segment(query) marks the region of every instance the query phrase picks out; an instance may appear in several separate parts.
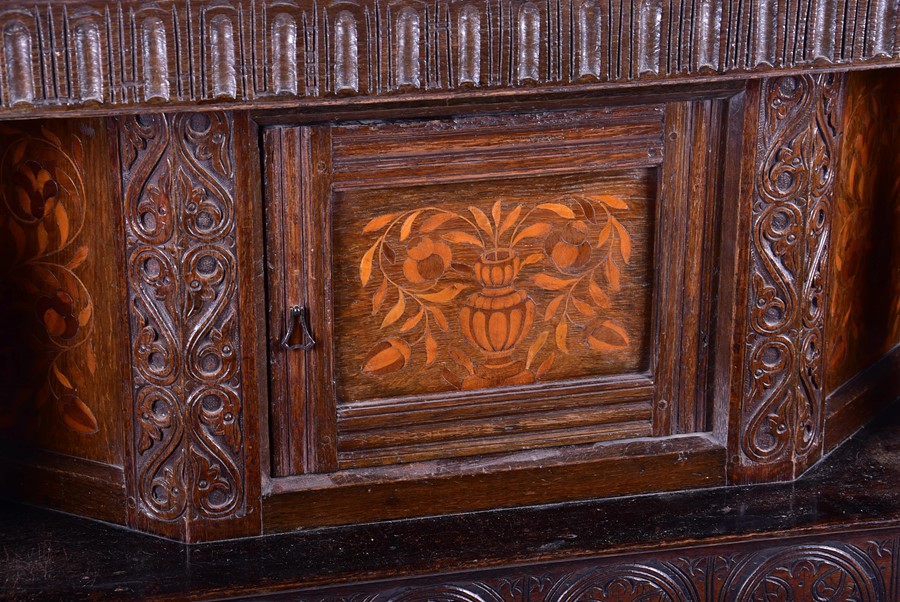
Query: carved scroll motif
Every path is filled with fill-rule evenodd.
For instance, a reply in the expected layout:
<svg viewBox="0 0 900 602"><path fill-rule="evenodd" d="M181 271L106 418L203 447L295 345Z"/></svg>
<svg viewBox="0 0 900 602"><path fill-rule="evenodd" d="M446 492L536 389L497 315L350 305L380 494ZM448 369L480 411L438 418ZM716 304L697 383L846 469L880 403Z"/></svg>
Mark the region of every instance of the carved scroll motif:
<svg viewBox="0 0 900 602"><path fill-rule="evenodd" d="M828 242L834 158L841 100L842 80L834 75L777 78L767 82L763 89L760 134L760 161L757 170L751 234L745 393L742 417L741 453L750 464L768 464L804 461L821 442L823 400L821 351L823 335Z"/></svg>
<svg viewBox="0 0 900 602"><path fill-rule="evenodd" d="M239 359L239 319L236 308L238 290L235 245L234 168L231 115L219 113L193 115L130 117L122 120L120 131L123 164L134 392L135 462L137 492L143 511L159 521L210 519L241 514L244 507L241 370Z"/></svg>

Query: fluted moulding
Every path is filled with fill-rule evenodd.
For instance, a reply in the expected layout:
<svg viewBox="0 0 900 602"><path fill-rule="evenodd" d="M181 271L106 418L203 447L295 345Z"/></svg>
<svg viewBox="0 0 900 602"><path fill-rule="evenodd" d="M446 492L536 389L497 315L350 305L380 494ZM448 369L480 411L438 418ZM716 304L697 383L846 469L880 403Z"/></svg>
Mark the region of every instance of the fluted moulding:
<svg viewBox="0 0 900 602"><path fill-rule="evenodd" d="M295 19L289 14L282 13L277 15L273 21L272 30L272 44L273 78L274 90L276 94L287 94L296 95L298 91L297 64L297 25Z"/></svg>
<svg viewBox="0 0 900 602"><path fill-rule="evenodd" d="M481 77L481 14L478 9L471 5L466 5L460 12L458 18L458 40L459 56L458 81L459 85L466 84L478 85Z"/></svg>
<svg viewBox="0 0 900 602"><path fill-rule="evenodd" d="M158 99L167 100L169 96L168 65L167 56L167 38L166 31L163 21L157 17L152 17L142 21L141 32L143 47L143 59L144 93L146 99Z"/></svg>
<svg viewBox="0 0 900 602"><path fill-rule="evenodd" d="M335 80L334 87L336 92L348 91L359 92L358 71L358 33L356 20L352 14L346 11L342 11L337 18L334 29L335 50L334 73Z"/></svg>
<svg viewBox="0 0 900 602"><path fill-rule="evenodd" d="M101 46L101 37L99 25L93 22L77 24L74 29L74 40L76 69L79 91L79 98L83 101L103 102L103 56Z"/></svg>
<svg viewBox="0 0 900 602"><path fill-rule="evenodd" d="M213 97L237 98L237 82L235 62L235 42L232 20L225 15L219 14L210 19L210 68Z"/></svg>
<svg viewBox="0 0 900 602"><path fill-rule="evenodd" d="M601 73L601 63L600 58L602 50L601 44L602 14L596 0L586 0L579 5L577 22L578 32L578 77L591 76L599 78Z"/></svg>
<svg viewBox="0 0 900 602"><path fill-rule="evenodd" d="M31 57L32 38L28 29L22 22L14 21L4 28L3 34L6 68L6 79L9 89L9 102L11 106L21 103L32 103L34 99L34 78Z"/></svg>
<svg viewBox="0 0 900 602"><path fill-rule="evenodd" d="M647 73L659 74L660 43L662 8L658 0L642 0L640 6L640 23L638 33L638 65L637 76Z"/></svg>
<svg viewBox="0 0 900 602"><path fill-rule="evenodd" d="M396 22L396 49L395 78L397 87L409 86L420 87L420 52L419 48L421 31L419 16L416 11L408 7L404 7L399 13Z"/></svg>
<svg viewBox="0 0 900 602"><path fill-rule="evenodd" d="M540 82L541 24L540 11L536 6L530 2L522 5L519 12L518 21L518 56L517 75L520 82L527 81Z"/></svg>

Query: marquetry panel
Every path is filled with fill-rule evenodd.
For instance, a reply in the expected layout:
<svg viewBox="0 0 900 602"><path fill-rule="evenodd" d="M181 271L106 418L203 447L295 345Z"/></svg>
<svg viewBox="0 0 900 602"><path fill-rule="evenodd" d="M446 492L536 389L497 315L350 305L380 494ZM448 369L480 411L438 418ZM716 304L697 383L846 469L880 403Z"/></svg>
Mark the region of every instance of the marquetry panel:
<svg viewBox="0 0 900 602"><path fill-rule="evenodd" d="M843 125L845 139L838 182L835 191L832 255L832 275L829 281L828 332L826 390L831 393L858 373L868 367L900 342L900 279L896 267L900 261L900 160L894 148L900 134L900 119L895 108L900 100L900 79L879 74L855 74L849 77Z"/></svg>
<svg viewBox="0 0 900 602"><path fill-rule="evenodd" d="M749 237L747 277L747 306L740 338L744 348L742 373L735 380L741 403L727 434L737 447L733 460L735 478L752 480L776 476L791 477L822 455L824 414L824 334L833 189L838 160L844 79L838 75L772 78L759 87L759 119L745 135L756 139L758 151L752 173L748 170L743 191L751 206L747 226Z"/></svg>
<svg viewBox="0 0 900 602"><path fill-rule="evenodd" d="M337 397L347 403L380 397L502 387L616 374L639 374L649 370L652 234L657 193L656 170L641 169L576 176L542 177L338 192L335 196L334 256L350 259L334 265ZM366 207L366 212L352 212L351 207Z"/></svg>
<svg viewBox="0 0 900 602"><path fill-rule="evenodd" d="M245 328L239 304L238 226L236 125L241 119L230 113L130 116L119 121L128 280L127 311L131 328L132 403L128 421L132 447L128 483L134 502L130 521L140 528L189 539L252 532L252 522L242 521L257 503L254 484L247 481L248 466L255 465L247 450L255 435L246 418L245 389L243 352Z"/></svg>
<svg viewBox="0 0 900 602"><path fill-rule="evenodd" d="M120 221L120 208L113 202L117 183L108 166L116 164L105 120L75 120L68 122L27 122L0 125L0 336L0 387L4 391L0 414L0 429L5 437L34 447L107 464L122 465L124 449L124 433L120 426L127 366L127 345L114 334L122 330L120 286L124 279L121 256L114 233Z"/></svg>
<svg viewBox="0 0 900 602"><path fill-rule="evenodd" d="M616 112L594 109L285 128L270 130L270 173L276 182L270 204L270 322L272 330L274 455L276 475L321 472L704 430L708 410L702 366L707 351L696 343L704 334L704 277L687 285L684 271L702 265L701 245L686 242L704 237L717 185L708 171L693 168L686 149L695 144L715 152L708 139L722 128L720 101L622 107Z"/></svg>
<svg viewBox="0 0 900 602"><path fill-rule="evenodd" d="M553 3L524 0L329 0L317 3L280 0L163 0L159 2L91 0L37 4L4 1L0 15L0 113L25 114L32 106L50 111L76 108L131 107L163 103L184 106L204 100L224 105L252 100L289 108L299 98L317 99L338 96L392 96L399 93L440 92L472 88L493 89L696 78L710 74L898 61L897 6L885 0L821 0L802 4L757 0L741 3L705 0L695 2L567 0Z"/></svg>

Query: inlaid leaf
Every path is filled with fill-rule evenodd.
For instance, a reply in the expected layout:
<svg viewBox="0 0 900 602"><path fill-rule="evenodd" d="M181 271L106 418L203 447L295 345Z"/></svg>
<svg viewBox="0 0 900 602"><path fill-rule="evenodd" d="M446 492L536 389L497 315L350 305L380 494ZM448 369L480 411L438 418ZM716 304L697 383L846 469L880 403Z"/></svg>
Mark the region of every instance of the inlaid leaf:
<svg viewBox="0 0 900 602"><path fill-rule="evenodd" d="M65 388L71 390L75 390L71 383L69 379L64 375L54 363L52 369L54 375L59 383Z"/></svg>
<svg viewBox="0 0 900 602"><path fill-rule="evenodd" d="M609 256L606 261L605 268L606 275L612 289L616 291L620 290L620 269L611 256Z"/></svg>
<svg viewBox="0 0 900 602"><path fill-rule="evenodd" d="M364 234L365 233L376 231L381 229L388 225L388 224L399 215L395 214L386 214L384 215L378 216L369 221L363 229Z"/></svg>
<svg viewBox="0 0 900 602"><path fill-rule="evenodd" d="M541 222L532 225L525 228L516 235L512 242L512 246L517 245L522 240L526 238L538 237L543 236L550 232L551 226L546 223Z"/></svg>
<svg viewBox="0 0 900 602"><path fill-rule="evenodd" d="M424 315L424 307L422 307L415 315L407 320L400 328L400 332L405 332L410 330L416 326L421 320Z"/></svg>
<svg viewBox="0 0 900 602"><path fill-rule="evenodd" d="M535 253L526 257L522 262L520 267L524 267L528 265L540 263L544 257L541 253Z"/></svg>
<svg viewBox="0 0 900 602"><path fill-rule="evenodd" d="M441 373L442 377L452 386L456 389L462 389L463 385L462 379L452 372L446 368L442 368Z"/></svg>
<svg viewBox="0 0 900 602"><path fill-rule="evenodd" d="M75 160L78 165L83 165L83 145L79 137L73 137L71 147L72 145L72 154Z"/></svg>
<svg viewBox="0 0 900 602"><path fill-rule="evenodd" d="M625 202L618 198L610 195L592 195L588 197L600 202L617 209L628 209L628 206Z"/></svg>
<svg viewBox="0 0 900 602"><path fill-rule="evenodd" d="M73 270L80 266L84 262L88 255L88 250L87 246L81 246L75 253L69 261L67 267L71 270Z"/></svg>
<svg viewBox="0 0 900 602"><path fill-rule="evenodd" d="M557 326L556 330L555 335L557 346L562 353L568 353L567 342L568 326L564 319Z"/></svg>
<svg viewBox="0 0 900 602"><path fill-rule="evenodd" d="M598 327L593 330L587 338L588 343L591 348L600 351L608 351L619 350L627 347L630 342L629 338L625 329L609 320L606 320Z"/></svg>
<svg viewBox="0 0 900 602"><path fill-rule="evenodd" d="M565 205L556 203L545 203L537 205L537 209L542 209L550 211L566 219L574 219L575 215L571 208Z"/></svg>
<svg viewBox="0 0 900 602"><path fill-rule="evenodd" d="M435 214L424 220L420 228L421 232L428 233L434 231L446 222L458 216L452 213L442 213L444 212Z"/></svg>
<svg viewBox="0 0 900 602"><path fill-rule="evenodd" d="M556 352L551 352L549 356L543 361L537 370L535 374L536 378L539 379L550 370L554 362L556 356Z"/></svg>
<svg viewBox="0 0 900 602"><path fill-rule="evenodd" d="M422 211L420 210L414 212L407 217L404 221L401 227L400 234L400 240L405 241L409 236L411 232L413 224L416 218L420 215Z"/></svg>
<svg viewBox="0 0 900 602"><path fill-rule="evenodd" d="M608 308L610 305L610 301L608 297L598 285L591 279L588 290L591 296L596 305L601 308Z"/></svg>
<svg viewBox="0 0 900 602"><path fill-rule="evenodd" d="M58 136L47 128L43 126L41 128L41 132L45 139L49 141L58 147L62 148L62 143Z"/></svg>
<svg viewBox="0 0 900 602"><path fill-rule="evenodd" d="M598 238L597 248L602 247L609 239L611 232L611 226L608 221L600 231Z"/></svg>
<svg viewBox="0 0 900 602"><path fill-rule="evenodd" d="M455 347L450 347L450 353L451 357L459 364L466 369L469 374L472 375L476 372L472 362L462 351Z"/></svg>
<svg viewBox="0 0 900 602"><path fill-rule="evenodd" d="M370 351L362 367L362 371L367 373L380 375L395 372L403 368L406 364L410 356L410 349L408 344L403 340L395 337L391 337L377 343Z"/></svg>
<svg viewBox="0 0 900 602"><path fill-rule="evenodd" d="M492 207L492 216L494 223L495 228L499 229L500 225L501 215L501 201L497 200Z"/></svg>
<svg viewBox="0 0 900 602"><path fill-rule="evenodd" d="M610 219L619 236L620 244L620 249L625 263L629 263L632 249L630 236L622 224L614 218Z"/></svg>
<svg viewBox="0 0 900 602"><path fill-rule="evenodd" d="M47 248L48 247L49 239L48 233L44 224L44 222L40 222L36 230L37 234L38 250L37 248L38 255L43 255Z"/></svg>
<svg viewBox="0 0 900 602"><path fill-rule="evenodd" d="M553 299L548 305L544 317L544 321L549 321L555 316L558 311L563 300L565 299L566 295L562 294Z"/></svg>
<svg viewBox="0 0 900 602"><path fill-rule="evenodd" d="M503 221L503 223L499 230L499 234L503 234L513 226L514 226L518 219L521 214L522 208L521 204L515 207L506 217Z"/></svg>
<svg viewBox="0 0 900 602"><path fill-rule="evenodd" d="M522 262L521 268L527 266L525 265L530 265L534 263L539 263L544 260L544 256L539 253L533 253L525 258Z"/></svg>
<svg viewBox="0 0 900 602"><path fill-rule="evenodd" d="M388 313L385 317L380 328L384 328L394 323L401 317L405 310L406 305L405 301L405 297L402 291L398 290L398 300L396 304Z"/></svg>
<svg viewBox="0 0 900 602"><path fill-rule="evenodd" d="M483 242L469 233L458 231L453 231L443 234L442 236L445 240L456 243L469 244L483 248Z"/></svg>
<svg viewBox="0 0 900 602"><path fill-rule="evenodd" d="M375 315L381 308L385 300L388 289L388 283L386 278L383 278L381 284L372 299L372 315Z"/></svg>
<svg viewBox="0 0 900 602"><path fill-rule="evenodd" d="M23 158L26 151L27 141L26 139L21 139L15 146L12 152L12 157L11 161L14 165L19 163Z"/></svg>
<svg viewBox="0 0 900 602"><path fill-rule="evenodd" d="M549 335L549 331L543 331L528 349L525 366L527 370L531 365L534 359L548 339Z"/></svg>
<svg viewBox="0 0 900 602"><path fill-rule="evenodd" d="M456 297L466 286L458 283L454 283L438 292L432 293L425 293L417 295L421 298L436 303L445 303Z"/></svg>
<svg viewBox="0 0 900 602"><path fill-rule="evenodd" d="M468 209L473 216L478 226L489 236L493 236L493 230L487 217L482 210L471 205Z"/></svg>
<svg viewBox="0 0 900 602"><path fill-rule="evenodd" d="M362 258L360 265L360 277L362 286L366 286L371 276L374 256L379 244L376 242L373 246L369 248Z"/></svg>
<svg viewBox="0 0 900 602"><path fill-rule="evenodd" d="M585 199L581 198L577 198L576 200L583 212L586 220L592 223L596 223L596 212L592 203Z"/></svg>
<svg viewBox="0 0 900 602"><path fill-rule="evenodd" d="M430 365L433 364L437 357L438 351L438 344L431 334L430 329L426 329L425 338L426 360L426 365Z"/></svg>
<svg viewBox="0 0 900 602"><path fill-rule="evenodd" d="M89 340L85 347L85 355L86 365L90 374L92 375L95 374L97 366L96 355L94 351L92 343Z"/></svg>
<svg viewBox="0 0 900 602"><path fill-rule="evenodd" d="M60 238L60 247L65 246L69 236L69 227L70 227L68 214L63 204L57 202L55 212L55 219Z"/></svg>
<svg viewBox="0 0 900 602"><path fill-rule="evenodd" d="M576 281L576 279L563 279L544 273L538 273L533 276L532 279L536 285L545 290L559 290L564 288Z"/></svg>
<svg viewBox="0 0 900 602"><path fill-rule="evenodd" d="M79 312L78 321L79 325L82 327L86 326L90 320L92 315L92 305L89 303L86 307Z"/></svg>
<svg viewBox="0 0 900 602"><path fill-rule="evenodd" d="M592 317L596 315L596 312L591 306L577 298L573 297L572 300L577 310L587 317Z"/></svg>
<svg viewBox="0 0 900 602"><path fill-rule="evenodd" d="M443 331L447 331L449 328L449 324L445 316L441 310L437 307L431 306L429 310L438 325Z"/></svg>
<svg viewBox="0 0 900 602"><path fill-rule="evenodd" d="M99 429L98 423L93 413L90 409L81 399L74 395L65 395L60 399L59 411L65 425L71 430L77 433L86 435L96 433Z"/></svg>

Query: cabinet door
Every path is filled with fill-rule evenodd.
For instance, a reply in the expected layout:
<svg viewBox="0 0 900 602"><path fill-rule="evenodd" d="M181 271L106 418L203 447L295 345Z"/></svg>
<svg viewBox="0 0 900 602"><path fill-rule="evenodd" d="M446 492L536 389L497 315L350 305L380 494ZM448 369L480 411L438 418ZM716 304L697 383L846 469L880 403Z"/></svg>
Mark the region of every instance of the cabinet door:
<svg viewBox="0 0 900 602"><path fill-rule="evenodd" d="M709 269L716 256L711 229L716 183L708 164L690 161L692 148L715 149L722 112L718 101L596 109L270 128L267 132L269 302L271 331L273 470L274 476L332 473L387 479L432 471L470 471L475 463L522 459L522 450L576 448L589 455L602 442L643 440L706 430L708 409L705 397Z"/></svg>

